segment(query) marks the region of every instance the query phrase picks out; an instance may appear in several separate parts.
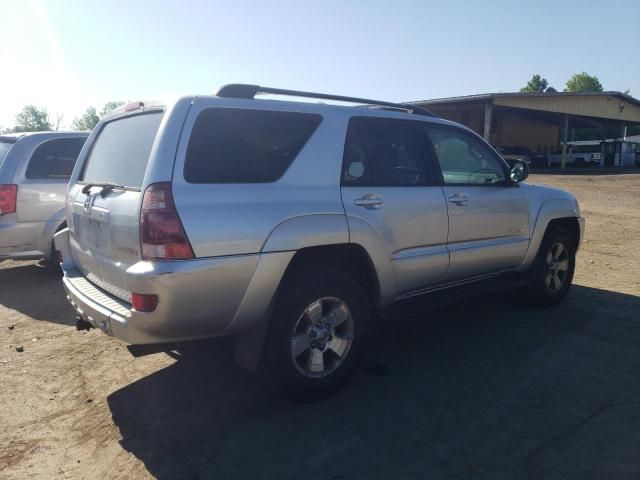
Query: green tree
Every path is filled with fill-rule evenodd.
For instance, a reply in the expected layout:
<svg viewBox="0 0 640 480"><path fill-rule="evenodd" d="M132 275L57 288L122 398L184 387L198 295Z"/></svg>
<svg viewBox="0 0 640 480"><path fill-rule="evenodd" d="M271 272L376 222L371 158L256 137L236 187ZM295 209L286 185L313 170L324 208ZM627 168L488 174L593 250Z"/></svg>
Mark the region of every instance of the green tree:
<svg viewBox="0 0 640 480"><path fill-rule="evenodd" d="M75 118L72 125L74 129L84 131L89 130L93 130L99 121L115 109L124 104L122 101L110 101L105 104L99 114L94 107L88 107L85 113L80 118Z"/></svg>
<svg viewBox="0 0 640 480"><path fill-rule="evenodd" d="M584 72L577 74L575 74L567 81L566 85L565 92L602 92L604 88L596 76L592 76Z"/></svg>
<svg viewBox="0 0 640 480"><path fill-rule="evenodd" d="M39 108L33 105L28 105L23 108L21 112L16 115L16 124L12 131L17 132L50 131L53 126L50 122L48 113L45 108Z"/></svg>
<svg viewBox="0 0 640 480"><path fill-rule="evenodd" d="M534 93L553 92L557 91L552 87L550 87L547 80L539 75L535 73L529 81L526 86L520 89L520 93Z"/></svg>
<svg viewBox="0 0 640 480"><path fill-rule="evenodd" d="M103 118L110 113L115 109L125 104L121 101L111 101L106 103L100 113L100 117Z"/></svg>
<svg viewBox="0 0 640 480"><path fill-rule="evenodd" d="M96 126L100 119L94 107L88 107L85 112L82 116L73 120L72 126L74 130L87 131L91 131Z"/></svg>

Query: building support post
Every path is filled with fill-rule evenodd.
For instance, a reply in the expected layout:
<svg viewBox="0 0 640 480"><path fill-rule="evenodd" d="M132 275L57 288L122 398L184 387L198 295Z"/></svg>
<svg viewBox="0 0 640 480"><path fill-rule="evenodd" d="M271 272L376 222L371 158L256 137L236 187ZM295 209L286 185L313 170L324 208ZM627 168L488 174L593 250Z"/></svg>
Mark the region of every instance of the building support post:
<svg viewBox="0 0 640 480"><path fill-rule="evenodd" d="M492 118L492 103L486 103L484 113L484 124L483 137L486 141L490 143L490 133Z"/></svg>
<svg viewBox="0 0 640 480"><path fill-rule="evenodd" d="M566 164L567 150L568 133L569 125L569 115L565 113L564 120L563 140L562 153L561 166L564 170Z"/></svg>
<svg viewBox="0 0 640 480"><path fill-rule="evenodd" d="M617 154L618 158L618 166L623 166L624 153L623 150L625 147L624 141L626 138L627 132L627 128L626 124L623 123L621 126L621 141L619 145L619 153ZM615 149L618 150L618 148Z"/></svg>
<svg viewBox="0 0 640 480"><path fill-rule="evenodd" d="M603 122L601 125L600 131L601 141L601 166L605 167L606 151L606 126Z"/></svg>

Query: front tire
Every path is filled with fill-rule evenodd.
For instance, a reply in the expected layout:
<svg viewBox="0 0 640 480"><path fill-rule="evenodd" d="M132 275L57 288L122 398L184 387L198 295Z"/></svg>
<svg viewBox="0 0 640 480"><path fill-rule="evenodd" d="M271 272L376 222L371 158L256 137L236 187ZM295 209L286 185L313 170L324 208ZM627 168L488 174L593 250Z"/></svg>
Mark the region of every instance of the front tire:
<svg viewBox="0 0 640 480"><path fill-rule="evenodd" d="M558 227L551 227L545 235L529 275L527 293L533 304L540 306L549 306L559 304L566 296L570 288L574 274L576 245L575 241L566 229Z"/></svg>
<svg viewBox="0 0 640 480"><path fill-rule="evenodd" d="M362 288L350 275L337 269L310 267L293 272L285 279L276 302L266 346L266 362L269 373L279 388L292 398L307 401L322 398L341 388L354 375L362 354L364 341L370 314L369 302Z"/></svg>

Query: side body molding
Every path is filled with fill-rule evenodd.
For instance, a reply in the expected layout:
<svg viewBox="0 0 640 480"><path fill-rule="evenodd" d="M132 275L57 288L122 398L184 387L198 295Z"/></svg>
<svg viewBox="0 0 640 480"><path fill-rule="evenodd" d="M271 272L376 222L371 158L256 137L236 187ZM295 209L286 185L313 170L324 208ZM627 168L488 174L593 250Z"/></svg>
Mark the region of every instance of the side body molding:
<svg viewBox="0 0 640 480"><path fill-rule="evenodd" d="M536 216L534 211L530 220L530 225L533 225L531 238L526 256L518 270L521 271L527 270L532 264L538 251L547 228L550 222L555 219L572 217L577 218L581 216L576 203L568 199L550 199L543 202L537 212Z"/></svg>

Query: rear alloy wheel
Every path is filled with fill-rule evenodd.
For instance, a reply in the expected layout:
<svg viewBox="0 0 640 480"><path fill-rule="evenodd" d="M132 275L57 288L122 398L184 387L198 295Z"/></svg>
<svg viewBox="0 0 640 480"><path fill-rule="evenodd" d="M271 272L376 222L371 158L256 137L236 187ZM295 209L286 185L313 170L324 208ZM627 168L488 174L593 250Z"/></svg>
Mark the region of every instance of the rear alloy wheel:
<svg viewBox="0 0 640 480"><path fill-rule="evenodd" d="M559 304L567 294L572 282L575 266L575 242L566 229L556 227L552 227L545 235L539 251L529 276L528 292L529 296L535 304L544 306Z"/></svg>
<svg viewBox="0 0 640 480"><path fill-rule="evenodd" d="M308 306L299 318L294 328L291 340L291 353L293 363L302 375L309 378L314 378L329 375L339 367L348 355L353 341L354 323L350 309L343 300L333 297L324 297L315 301Z"/></svg>
<svg viewBox="0 0 640 480"><path fill-rule="evenodd" d="M271 322L266 347L267 367L271 376L280 388L293 398L301 400L313 400L327 396L342 387L355 372L361 354L367 324L369 320L369 307L367 298L361 287L351 276L339 270L316 267L310 267L290 274L281 287Z"/></svg>

